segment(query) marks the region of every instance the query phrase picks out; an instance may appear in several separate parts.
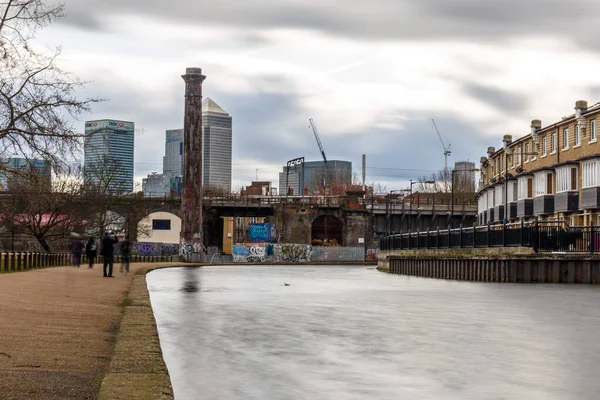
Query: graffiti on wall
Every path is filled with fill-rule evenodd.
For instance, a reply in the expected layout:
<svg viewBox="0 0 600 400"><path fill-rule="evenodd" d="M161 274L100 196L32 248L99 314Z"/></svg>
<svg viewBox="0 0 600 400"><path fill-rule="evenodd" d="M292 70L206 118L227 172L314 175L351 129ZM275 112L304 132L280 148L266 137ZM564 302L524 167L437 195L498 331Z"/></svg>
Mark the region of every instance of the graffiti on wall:
<svg viewBox="0 0 600 400"><path fill-rule="evenodd" d="M260 242L270 242L274 240L276 236L275 231L275 225L268 223L257 223L251 224L248 228L248 240L253 243Z"/></svg>
<svg viewBox="0 0 600 400"><path fill-rule="evenodd" d="M135 255L136 251L138 255L145 256L151 256L158 255L160 251L159 249L160 244L150 243L137 243L133 246Z"/></svg>
<svg viewBox="0 0 600 400"><path fill-rule="evenodd" d="M311 250L312 246L308 245L296 244L283 244L276 248L276 256L279 256L280 261L291 262L307 262L311 260ZM277 253L278 249L280 253Z"/></svg>
<svg viewBox="0 0 600 400"><path fill-rule="evenodd" d="M363 247L331 247L328 246L324 247L313 247L311 261L363 261L365 256L364 249Z"/></svg>
<svg viewBox="0 0 600 400"><path fill-rule="evenodd" d="M366 260L369 261L378 261L379 251L379 249L368 249L367 251Z"/></svg>
<svg viewBox="0 0 600 400"><path fill-rule="evenodd" d="M187 241L183 238L181 238L181 245L180 252L181 250L181 255L186 256L190 256L192 253L192 248L190 244L186 242Z"/></svg>
<svg viewBox="0 0 600 400"><path fill-rule="evenodd" d="M239 244L234 246L232 253L234 262L263 262L267 261L272 262L305 262L310 261L311 249L311 245L289 244L250 243L248 244Z"/></svg>

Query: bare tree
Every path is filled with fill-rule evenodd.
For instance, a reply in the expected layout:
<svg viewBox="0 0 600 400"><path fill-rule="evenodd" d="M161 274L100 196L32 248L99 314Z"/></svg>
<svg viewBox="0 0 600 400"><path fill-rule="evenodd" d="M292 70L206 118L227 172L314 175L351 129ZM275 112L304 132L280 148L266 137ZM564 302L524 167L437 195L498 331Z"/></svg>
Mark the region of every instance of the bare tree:
<svg viewBox="0 0 600 400"><path fill-rule="evenodd" d="M127 197L133 197L128 191L128 184L123 178L124 168L118 159L110 156L103 156L94 161L88 162L84 169L78 166L77 174L83 183L80 200L81 211L88 222L88 229L90 234L100 236L103 232L110 230L119 233L125 233L127 228L126 218L115 210L119 203L124 204Z"/></svg>
<svg viewBox="0 0 600 400"><path fill-rule="evenodd" d="M12 174L9 189L12 196L11 202L2 202L2 213L0 213L0 222L8 231L26 236L34 237L46 252L51 252L51 242L56 239L68 237L71 232L82 225L82 221L74 211L80 190L80 183L67 177L56 177L52 183L44 176L39 174L37 170L32 169Z"/></svg>
<svg viewBox="0 0 600 400"><path fill-rule="evenodd" d="M37 31L63 16L63 5L45 0L0 0L0 76L0 156L5 157L16 155L28 157L37 157L50 161L53 166L58 164L80 147L81 138L73 126L73 121L89 108L97 99L78 100L75 95L76 90L82 87L82 82L58 66L57 61L60 55L60 48L45 51L37 50L33 42Z"/></svg>

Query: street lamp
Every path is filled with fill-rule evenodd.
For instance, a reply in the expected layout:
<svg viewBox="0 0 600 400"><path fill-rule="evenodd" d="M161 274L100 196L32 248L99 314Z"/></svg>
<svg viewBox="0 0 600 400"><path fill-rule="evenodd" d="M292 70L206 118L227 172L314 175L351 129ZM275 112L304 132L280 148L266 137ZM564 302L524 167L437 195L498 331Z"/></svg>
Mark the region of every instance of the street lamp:
<svg viewBox="0 0 600 400"><path fill-rule="evenodd" d="M394 195L394 192L401 192L404 190L391 190L389 195L387 196L386 196L389 201L388 211L392 211L390 213L389 223L390 221L390 227L389 232L394 233L394 214L395 208L394 204L394 199L397 199L400 195L398 194Z"/></svg>
<svg viewBox="0 0 600 400"><path fill-rule="evenodd" d="M412 190L413 184L417 183L426 184L435 184L435 181L431 180L425 181L416 181L410 180L410 190L409 211L409 231L412 231Z"/></svg>
<svg viewBox="0 0 600 400"><path fill-rule="evenodd" d="M455 188L454 181L454 174L457 172L479 172L479 169L464 169L460 170L452 170L451 175L451 215L450 222L451 228L454 228L454 186Z"/></svg>

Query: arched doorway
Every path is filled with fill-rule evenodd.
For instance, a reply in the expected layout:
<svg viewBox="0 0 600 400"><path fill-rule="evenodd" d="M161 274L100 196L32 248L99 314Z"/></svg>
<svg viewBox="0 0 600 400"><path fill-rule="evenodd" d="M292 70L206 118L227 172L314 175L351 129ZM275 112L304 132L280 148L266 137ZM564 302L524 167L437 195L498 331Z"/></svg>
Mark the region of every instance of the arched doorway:
<svg viewBox="0 0 600 400"><path fill-rule="evenodd" d="M312 224L311 240L313 245L322 245L326 239L331 245L336 243L341 246L343 242L343 222L337 217L330 215L322 215L314 220Z"/></svg>

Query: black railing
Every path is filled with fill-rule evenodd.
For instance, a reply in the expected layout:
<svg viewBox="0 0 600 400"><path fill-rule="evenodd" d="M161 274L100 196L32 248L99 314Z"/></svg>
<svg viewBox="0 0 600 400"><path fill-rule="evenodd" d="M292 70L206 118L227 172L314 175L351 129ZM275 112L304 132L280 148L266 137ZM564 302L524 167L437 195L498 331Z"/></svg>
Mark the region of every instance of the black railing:
<svg viewBox="0 0 600 400"><path fill-rule="evenodd" d="M547 252L577 252L592 253L600 251L600 229L594 226L571 227L561 221L554 222L537 222L530 224L508 224L488 225L465 228L428 230L424 232L413 232L384 235L380 238L380 249L382 250L470 248L501 247L532 247L534 251Z"/></svg>

